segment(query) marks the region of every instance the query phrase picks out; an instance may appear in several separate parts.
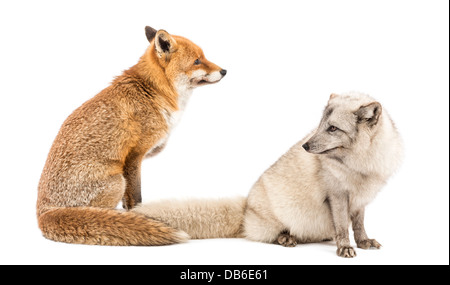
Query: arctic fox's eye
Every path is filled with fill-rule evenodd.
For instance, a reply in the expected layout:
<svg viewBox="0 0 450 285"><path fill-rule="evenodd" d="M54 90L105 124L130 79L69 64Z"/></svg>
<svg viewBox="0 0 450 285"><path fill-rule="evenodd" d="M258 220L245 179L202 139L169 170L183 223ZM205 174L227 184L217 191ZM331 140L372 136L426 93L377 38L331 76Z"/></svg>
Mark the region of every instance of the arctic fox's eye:
<svg viewBox="0 0 450 285"><path fill-rule="evenodd" d="M198 65L201 64L201 61L198 59L197 58L194 62L194 65Z"/></svg>
<svg viewBox="0 0 450 285"><path fill-rule="evenodd" d="M330 126L327 130L329 132L336 132L334 131L338 130L338 128L334 126Z"/></svg>

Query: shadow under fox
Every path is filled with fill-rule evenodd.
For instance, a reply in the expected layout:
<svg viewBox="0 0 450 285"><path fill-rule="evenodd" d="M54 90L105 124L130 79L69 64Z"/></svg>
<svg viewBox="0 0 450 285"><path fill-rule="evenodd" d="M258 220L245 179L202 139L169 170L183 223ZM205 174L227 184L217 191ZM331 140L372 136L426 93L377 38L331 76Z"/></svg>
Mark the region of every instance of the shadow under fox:
<svg viewBox="0 0 450 285"><path fill-rule="evenodd" d="M399 166L403 156L402 141L390 117L380 104L367 95L356 93L349 93L341 95L332 94L324 111L322 119L317 129L295 145L274 164L264 172L254 185L247 198L242 197L217 200L166 201L143 204L132 210L163 222L173 227L184 231L193 238L245 237L251 240L269 243L276 243L289 247L302 243L335 240L337 244L337 255L344 257L355 257L357 252L350 246L349 226L352 225L355 240L358 248L381 248L380 242L368 237L365 230L364 219L365 206L374 199L376 195Z"/></svg>

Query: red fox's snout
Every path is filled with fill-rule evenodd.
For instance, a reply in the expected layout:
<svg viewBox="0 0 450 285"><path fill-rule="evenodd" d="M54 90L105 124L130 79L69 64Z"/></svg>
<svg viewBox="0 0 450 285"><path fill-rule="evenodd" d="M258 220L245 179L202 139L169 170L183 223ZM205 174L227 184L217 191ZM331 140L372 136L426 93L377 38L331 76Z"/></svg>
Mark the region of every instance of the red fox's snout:
<svg viewBox="0 0 450 285"><path fill-rule="evenodd" d="M220 81L226 74L228 72L224 69L219 70L221 71L215 71L211 73L208 74L205 70L200 69L193 72L192 73L190 77L190 82L193 88L194 87L200 86L202 85L216 83Z"/></svg>

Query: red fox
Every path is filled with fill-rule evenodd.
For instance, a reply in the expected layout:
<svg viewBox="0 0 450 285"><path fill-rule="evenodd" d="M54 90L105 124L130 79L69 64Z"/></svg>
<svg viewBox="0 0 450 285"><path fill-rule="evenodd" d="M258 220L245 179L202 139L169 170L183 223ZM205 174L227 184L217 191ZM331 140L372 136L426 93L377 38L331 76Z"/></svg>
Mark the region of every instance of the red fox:
<svg viewBox="0 0 450 285"><path fill-rule="evenodd" d="M150 45L138 63L116 78L113 83L73 112L63 124L51 148L39 182L37 205L38 225L45 237L55 241L71 243L106 245L165 245L184 241L188 238L187 234L137 213L120 211L115 208L121 200L128 211L141 202L140 169L143 158L152 156L158 153L164 148L171 130L178 121L194 88L204 85L218 82L226 75L226 71L205 58L202 50L188 39L170 34L163 30L158 31L147 26L145 32Z"/></svg>

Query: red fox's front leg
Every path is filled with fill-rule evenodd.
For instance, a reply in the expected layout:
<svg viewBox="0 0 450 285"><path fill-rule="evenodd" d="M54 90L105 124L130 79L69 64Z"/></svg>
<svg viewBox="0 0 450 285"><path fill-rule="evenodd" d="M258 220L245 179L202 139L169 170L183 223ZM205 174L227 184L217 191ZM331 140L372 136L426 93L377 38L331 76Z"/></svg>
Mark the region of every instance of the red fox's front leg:
<svg viewBox="0 0 450 285"><path fill-rule="evenodd" d="M142 202L141 189L141 178L140 174L141 170L142 155L137 153L133 152L128 155L125 163L123 175L126 180L126 189L122 200L123 208L129 210L135 207L137 204Z"/></svg>
<svg viewBox="0 0 450 285"><path fill-rule="evenodd" d="M166 142L164 142L160 144L155 147L145 155L145 158L149 158L155 156L161 152L163 149L164 151L165 145L166 147Z"/></svg>

